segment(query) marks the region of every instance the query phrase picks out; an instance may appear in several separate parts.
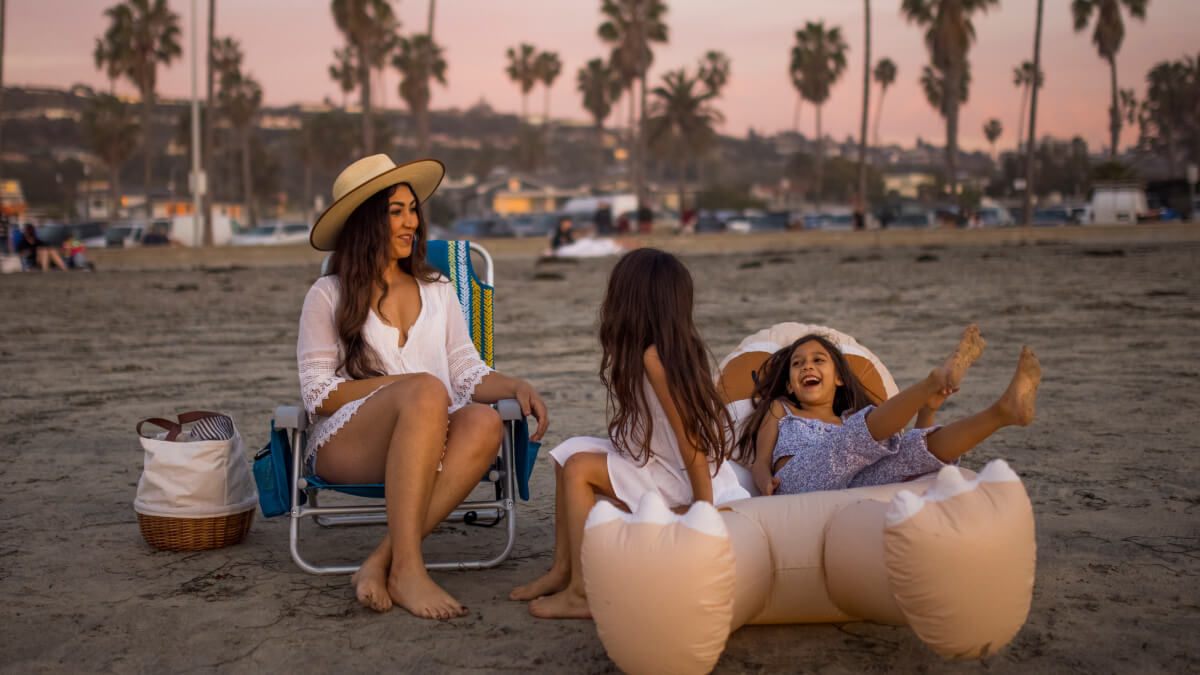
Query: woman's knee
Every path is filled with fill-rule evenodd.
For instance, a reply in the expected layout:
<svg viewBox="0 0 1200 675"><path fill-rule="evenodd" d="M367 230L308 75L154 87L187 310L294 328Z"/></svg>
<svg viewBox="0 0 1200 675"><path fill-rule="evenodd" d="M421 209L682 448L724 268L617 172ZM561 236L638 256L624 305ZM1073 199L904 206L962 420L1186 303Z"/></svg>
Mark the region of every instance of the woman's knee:
<svg viewBox="0 0 1200 675"><path fill-rule="evenodd" d="M451 423L451 434L463 434L470 439L470 445L476 449L482 454L494 455L496 450L500 443L503 430L503 425L498 414L492 407L477 403L472 403L457 411Z"/></svg>
<svg viewBox="0 0 1200 675"><path fill-rule="evenodd" d="M418 415L422 418L437 417L444 417L450 403L449 396L443 383L436 377L427 373L417 373L386 386L380 392L390 400L400 414Z"/></svg>
<svg viewBox="0 0 1200 675"><path fill-rule="evenodd" d="M563 476L565 481L590 484L595 482L601 473L607 473L607 455L603 453L580 452L569 457L563 467Z"/></svg>

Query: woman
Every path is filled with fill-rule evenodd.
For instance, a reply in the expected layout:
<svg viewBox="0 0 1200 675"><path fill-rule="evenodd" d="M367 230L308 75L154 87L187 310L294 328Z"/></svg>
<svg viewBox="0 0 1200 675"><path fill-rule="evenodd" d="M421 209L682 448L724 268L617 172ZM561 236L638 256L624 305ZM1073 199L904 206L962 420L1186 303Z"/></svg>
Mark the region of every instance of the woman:
<svg viewBox="0 0 1200 675"><path fill-rule="evenodd" d="M465 498L495 458L502 428L497 412L485 404L512 397L539 422L531 441L541 439L548 421L544 402L527 382L496 373L479 360L452 287L425 260L427 230L419 206L435 191L445 172L437 160L422 160L397 166L384 154L356 160L337 177L333 189L334 202L315 224L309 239L317 250L333 250L328 275L319 278L307 294L301 316L297 351L303 400L314 420L305 452L306 469L337 483L385 483L388 534L352 578L359 601L381 613L398 604L419 617L444 619L464 615L467 609L434 582L426 572L420 549L421 540Z"/></svg>

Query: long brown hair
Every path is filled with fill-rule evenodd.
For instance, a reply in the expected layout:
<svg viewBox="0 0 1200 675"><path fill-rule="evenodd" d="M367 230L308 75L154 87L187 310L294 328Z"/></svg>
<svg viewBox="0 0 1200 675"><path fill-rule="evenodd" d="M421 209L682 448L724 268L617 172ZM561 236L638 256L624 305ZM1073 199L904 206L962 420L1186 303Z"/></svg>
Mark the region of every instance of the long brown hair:
<svg viewBox="0 0 1200 675"><path fill-rule="evenodd" d="M635 460L645 464L653 454L650 444L653 428L644 388L644 353L652 345L656 347L666 373L668 387L689 442L718 466L729 457L732 421L716 390L707 350L693 322L693 281L687 269L673 254L644 247L622 257L612 270L600 314L599 338L602 350L600 377L607 390L608 434L614 444L627 450Z"/></svg>
<svg viewBox="0 0 1200 675"><path fill-rule="evenodd" d="M854 413L874 402L849 365L848 361L837 346L825 336L813 333L801 337L788 346L772 354L756 372L754 389L750 399L754 411L745 421L737 441L736 452L740 461L753 462L756 454L757 433L776 399L786 398L799 408L799 401L787 391L792 355L797 348L808 342L817 342L828 352L838 378L844 383L836 388L833 404L834 413L840 416L847 411Z"/></svg>
<svg viewBox="0 0 1200 675"><path fill-rule="evenodd" d="M331 256L328 274L338 276L342 296L336 312L336 328L344 350L341 366L353 379L363 379L384 374L374 350L365 342L362 330L368 314L371 293L376 287L382 291L375 309L378 313L389 290L384 278L384 271L390 263L389 257L391 234L389 219L390 198L401 184L411 188L406 182L381 189L360 204L348 217L337 239L337 245ZM432 282L439 278L438 271L426 262L426 225L418 202L417 207L418 226L413 237L412 251L409 257L399 260L400 269L421 281Z"/></svg>

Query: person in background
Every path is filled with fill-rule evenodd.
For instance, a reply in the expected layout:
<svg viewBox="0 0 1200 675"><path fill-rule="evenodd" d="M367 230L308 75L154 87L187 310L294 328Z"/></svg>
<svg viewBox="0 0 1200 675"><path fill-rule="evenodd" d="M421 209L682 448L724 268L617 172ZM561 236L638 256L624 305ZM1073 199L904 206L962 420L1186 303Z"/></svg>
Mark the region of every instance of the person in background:
<svg viewBox="0 0 1200 675"><path fill-rule="evenodd" d="M612 211L610 205L606 202L600 202L594 216L594 222L597 236L609 236L613 234L613 230Z"/></svg>
<svg viewBox="0 0 1200 675"><path fill-rule="evenodd" d="M557 251L563 246L573 244L575 240L571 219L568 215L563 215L558 218L557 224L551 238L550 248L552 253Z"/></svg>
<svg viewBox="0 0 1200 675"><path fill-rule="evenodd" d="M22 237L17 243L17 252L23 259L23 267L32 270L35 266L46 272L52 263L55 267L64 270L68 269L57 250L49 246L37 237L36 230L32 224L25 224Z"/></svg>
<svg viewBox="0 0 1200 675"><path fill-rule="evenodd" d="M68 266L73 269L84 270L94 270L94 264L87 260L85 253L85 247L82 241L78 237L76 232L72 231L62 243L62 252Z"/></svg>

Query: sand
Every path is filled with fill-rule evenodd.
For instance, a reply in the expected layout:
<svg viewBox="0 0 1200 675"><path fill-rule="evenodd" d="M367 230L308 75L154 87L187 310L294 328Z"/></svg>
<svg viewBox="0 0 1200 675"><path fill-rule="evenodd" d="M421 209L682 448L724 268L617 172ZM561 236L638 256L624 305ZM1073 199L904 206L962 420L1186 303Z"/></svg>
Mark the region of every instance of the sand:
<svg viewBox="0 0 1200 675"><path fill-rule="evenodd" d="M520 541L511 559L492 571L437 573L434 577L471 609L469 617L442 623L416 619L399 610L380 616L357 605L347 578L303 574L288 557L286 519L258 519L244 544L191 555L156 551L142 542L131 505L143 458L133 429L138 420L202 407L232 414L252 448L262 446L273 407L299 401L294 352L300 301L317 274L317 256L298 248L275 251L190 250L155 256L144 251L98 252L99 272L8 275L0 279L3 464L0 469L0 670L7 672L272 672L300 666L315 672L614 671L591 622L535 620L506 593L548 566L553 536L553 475L543 450L533 481L533 499L519 510ZM1024 342L1035 346L1045 371L1034 425L1002 431L963 458L970 469L1004 457L1024 478L1037 518L1038 570L1031 615L1014 642L984 662L943 663L907 629L869 624L746 627L732 636L716 672L1196 672L1200 667L1200 477L1197 473L1200 344L1200 228L1176 227L920 233L723 236L652 240L681 253L697 280L696 320L717 359L749 333L784 319L827 324L854 335L882 359L903 387L940 362L968 321L982 325L988 348L939 417L946 421L976 411L1002 393ZM538 242L497 242L498 368L533 381L552 410L546 449L569 436L604 432L604 397L597 375L596 311L612 259L538 264ZM439 528L425 546L428 559L486 555L502 533L452 525ZM373 527L310 536L312 556L328 563L363 557L380 533Z"/></svg>

